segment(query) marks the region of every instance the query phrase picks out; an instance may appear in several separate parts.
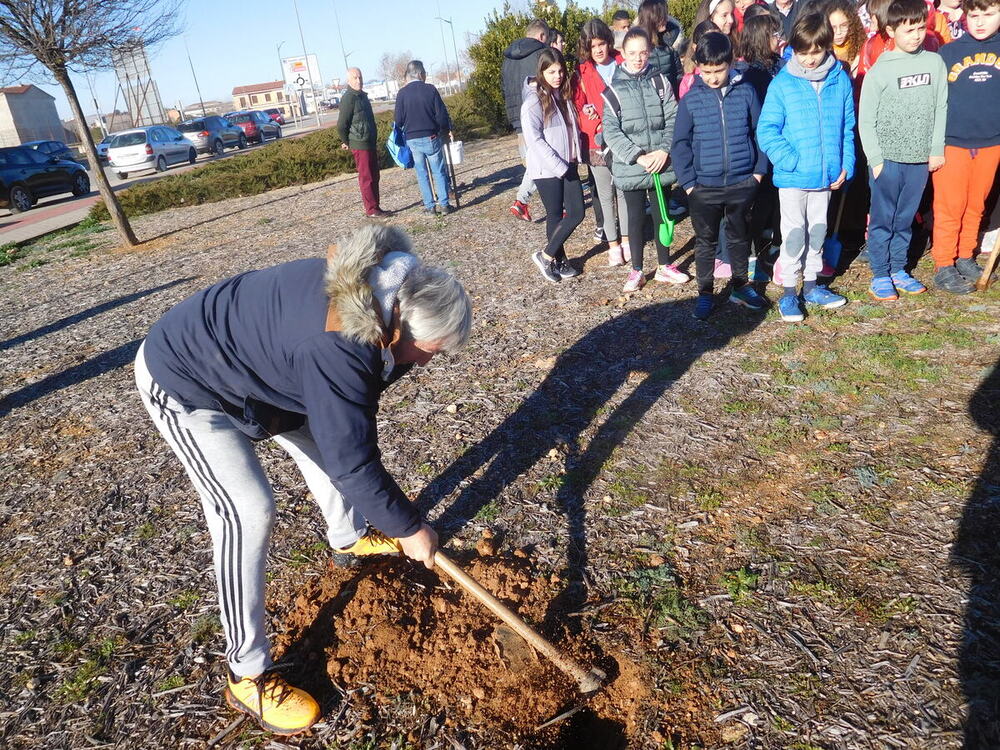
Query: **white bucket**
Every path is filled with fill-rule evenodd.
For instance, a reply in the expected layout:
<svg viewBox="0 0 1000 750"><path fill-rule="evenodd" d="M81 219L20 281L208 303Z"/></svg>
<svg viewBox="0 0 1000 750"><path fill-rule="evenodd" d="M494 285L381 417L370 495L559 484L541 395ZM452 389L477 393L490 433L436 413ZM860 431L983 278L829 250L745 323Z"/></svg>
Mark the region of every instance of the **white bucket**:
<svg viewBox="0 0 1000 750"><path fill-rule="evenodd" d="M464 155L464 145L462 141L458 140L452 140L447 146L449 158L454 165L459 165L463 163Z"/></svg>

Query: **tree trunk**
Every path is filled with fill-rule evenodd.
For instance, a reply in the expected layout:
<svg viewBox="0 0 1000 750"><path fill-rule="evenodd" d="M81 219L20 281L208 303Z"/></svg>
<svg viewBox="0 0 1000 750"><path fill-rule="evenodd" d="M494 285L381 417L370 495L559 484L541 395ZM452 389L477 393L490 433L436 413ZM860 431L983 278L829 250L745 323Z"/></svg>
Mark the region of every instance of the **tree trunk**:
<svg viewBox="0 0 1000 750"><path fill-rule="evenodd" d="M109 182L97 155L96 148L68 71L64 69L51 71L56 80L62 87L67 97L77 125L77 129L99 190L122 243L128 246L140 244Z"/></svg>

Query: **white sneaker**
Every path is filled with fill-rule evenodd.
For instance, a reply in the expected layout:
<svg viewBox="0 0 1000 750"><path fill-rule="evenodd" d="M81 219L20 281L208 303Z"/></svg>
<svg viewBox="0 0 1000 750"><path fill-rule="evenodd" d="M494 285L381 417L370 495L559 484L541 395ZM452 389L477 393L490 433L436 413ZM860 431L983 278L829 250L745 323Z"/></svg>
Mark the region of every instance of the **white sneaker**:
<svg viewBox="0 0 1000 750"><path fill-rule="evenodd" d="M629 274L627 279L623 287L623 292L628 293L637 291L643 287L645 283L645 275L640 271L632 269Z"/></svg>
<svg viewBox="0 0 1000 750"><path fill-rule="evenodd" d="M624 258L622 247L620 246L610 246L608 250L608 265L612 267L623 265L626 261L625 256Z"/></svg>
<svg viewBox="0 0 1000 750"><path fill-rule="evenodd" d="M674 264L659 265L655 274L654 279L659 282L667 282L681 284L688 282L691 277L687 274L681 271Z"/></svg>
<svg viewBox="0 0 1000 750"><path fill-rule="evenodd" d="M628 240L623 238L621 241L621 245L623 256L625 262L629 262L631 259L631 255L630 246Z"/></svg>

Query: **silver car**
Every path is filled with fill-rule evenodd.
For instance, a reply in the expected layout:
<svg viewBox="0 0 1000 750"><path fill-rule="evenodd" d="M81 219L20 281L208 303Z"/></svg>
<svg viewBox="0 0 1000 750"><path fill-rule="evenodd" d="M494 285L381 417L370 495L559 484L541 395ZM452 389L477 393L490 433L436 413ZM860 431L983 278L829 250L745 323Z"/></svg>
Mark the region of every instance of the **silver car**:
<svg viewBox="0 0 1000 750"><path fill-rule="evenodd" d="M236 148L245 149L247 145L247 139L242 129L231 124L222 117L211 115L189 120L178 125L178 129L188 140L192 142L199 153L213 153L220 156L226 148Z"/></svg>
<svg viewBox="0 0 1000 750"><path fill-rule="evenodd" d="M148 170L165 171L169 165L186 162L194 163L198 155L193 143L185 138L183 134L168 126L148 126L120 132L114 136L108 148L108 161L121 180L127 178L128 174Z"/></svg>

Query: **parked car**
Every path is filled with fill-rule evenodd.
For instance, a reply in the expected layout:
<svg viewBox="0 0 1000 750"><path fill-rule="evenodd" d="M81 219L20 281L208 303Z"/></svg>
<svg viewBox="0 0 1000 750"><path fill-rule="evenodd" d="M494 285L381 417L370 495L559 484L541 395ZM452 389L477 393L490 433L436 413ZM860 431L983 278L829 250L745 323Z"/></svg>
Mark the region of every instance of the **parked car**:
<svg viewBox="0 0 1000 750"><path fill-rule="evenodd" d="M275 108L265 109L264 111L272 120L280 125L285 125L286 121L280 109Z"/></svg>
<svg viewBox="0 0 1000 750"><path fill-rule="evenodd" d="M70 192L74 195L84 195L90 192L90 182L86 170L77 162L58 158L24 146L0 148L0 205L8 207L12 214L29 210L39 198L56 194Z"/></svg>
<svg viewBox="0 0 1000 750"><path fill-rule="evenodd" d="M121 179L127 178L128 174L148 170L165 171L169 165L183 162L194 163L197 157L197 152L192 142L186 139L184 135L175 129L167 126L146 126L121 132L115 135L108 148L109 163Z"/></svg>
<svg viewBox="0 0 1000 750"><path fill-rule="evenodd" d="M231 123L241 128L249 141L262 143L269 138L277 139L281 137L281 126L272 120L268 115L261 111L253 110L251 111L235 112L228 115L226 119Z"/></svg>
<svg viewBox="0 0 1000 750"><path fill-rule="evenodd" d="M65 161L73 161L79 163L84 163L73 149L71 149L64 143L60 141L40 140L20 144L24 147L30 148L46 156L53 156Z"/></svg>
<svg viewBox="0 0 1000 750"><path fill-rule="evenodd" d="M112 133L105 136L105 137L95 146L99 161L102 165L108 164L108 146L117 133Z"/></svg>
<svg viewBox="0 0 1000 750"><path fill-rule="evenodd" d="M248 143L246 135L241 128L231 124L221 116L212 115L189 120L178 125L178 129L186 138L192 142L199 153L213 153L220 156L226 147L245 149Z"/></svg>

